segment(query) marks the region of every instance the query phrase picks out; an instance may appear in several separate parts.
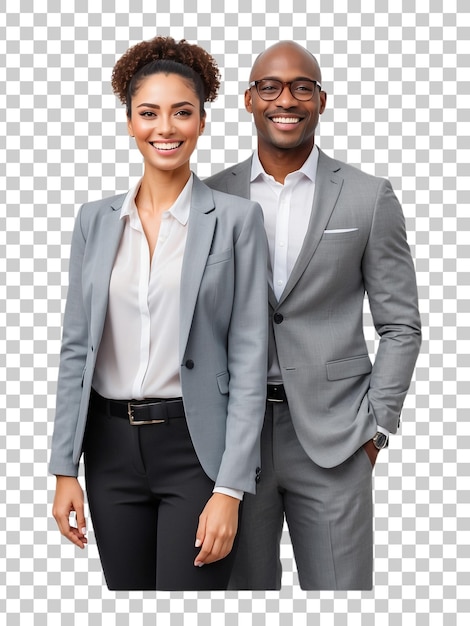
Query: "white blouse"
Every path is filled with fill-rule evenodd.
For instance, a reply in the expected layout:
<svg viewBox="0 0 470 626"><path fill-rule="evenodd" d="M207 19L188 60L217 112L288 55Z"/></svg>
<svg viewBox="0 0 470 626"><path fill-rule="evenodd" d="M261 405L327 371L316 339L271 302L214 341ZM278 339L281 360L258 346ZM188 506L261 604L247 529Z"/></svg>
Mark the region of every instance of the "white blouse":
<svg viewBox="0 0 470 626"><path fill-rule="evenodd" d="M180 280L184 251L186 242L193 178L192 174L174 204L163 214L157 242L151 261L148 243L140 219L135 201L141 182L129 191L122 205L120 219L126 221L123 234L114 264L110 282L108 308L93 379L93 388L105 398L120 399L168 398L182 396L179 368L179 354Z"/></svg>

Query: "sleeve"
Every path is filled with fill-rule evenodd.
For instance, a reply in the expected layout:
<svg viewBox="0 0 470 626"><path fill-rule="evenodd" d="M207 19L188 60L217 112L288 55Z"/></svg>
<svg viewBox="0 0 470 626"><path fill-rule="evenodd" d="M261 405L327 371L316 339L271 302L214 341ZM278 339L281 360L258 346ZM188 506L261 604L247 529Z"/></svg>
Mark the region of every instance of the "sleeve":
<svg viewBox="0 0 470 626"><path fill-rule="evenodd" d="M380 341L372 371L370 387L368 395L370 406L378 425L391 433L395 433L399 425L401 409L408 390L421 343L421 329L415 271L406 236L405 221L401 207L388 181L383 180L379 187L376 199L371 231L364 255L362 268L372 316Z"/></svg>
<svg viewBox="0 0 470 626"><path fill-rule="evenodd" d="M63 331L56 399L56 410L49 468L50 473L59 475L78 476L78 465L73 462L73 447L82 393L82 382L85 369L88 341L88 324L83 300L82 287L82 269L86 240L82 227L83 211L83 206L79 212L76 220L72 238L69 266L69 284L63 323Z"/></svg>
<svg viewBox="0 0 470 626"><path fill-rule="evenodd" d="M267 243L261 208L256 202L247 212L239 235L234 247L235 277L234 298L228 340L228 364L230 373L229 396L226 431L226 444L215 487L237 488L248 483L253 486L245 491L254 492L256 471L260 461L260 436L264 418L266 397L268 325ZM247 482L247 471L251 473Z"/></svg>

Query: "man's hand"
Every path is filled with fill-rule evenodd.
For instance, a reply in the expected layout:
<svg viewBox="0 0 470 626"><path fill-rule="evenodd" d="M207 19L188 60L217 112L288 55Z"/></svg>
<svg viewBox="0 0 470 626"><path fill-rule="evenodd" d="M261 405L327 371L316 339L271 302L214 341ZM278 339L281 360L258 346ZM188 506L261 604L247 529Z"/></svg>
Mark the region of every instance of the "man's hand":
<svg viewBox="0 0 470 626"><path fill-rule="evenodd" d="M202 547L195 560L194 565L199 566L217 561L227 556L232 549L238 526L238 512L240 501L237 499L227 495L219 493L214 493L207 503L199 518L199 523L196 535L195 547Z"/></svg>
<svg viewBox="0 0 470 626"><path fill-rule="evenodd" d="M364 444L363 447L369 458L372 468L374 467L376 462L379 451L374 444L374 443L371 439Z"/></svg>
<svg viewBox="0 0 470 626"><path fill-rule="evenodd" d="M83 491L77 479L69 476L57 476L57 484L52 513L58 525L61 534L74 544L83 549L87 541L86 534L86 525L84 513L84 498ZM70 525L69 518L71 512L75 511L76 523L76 527Z"/></svg>

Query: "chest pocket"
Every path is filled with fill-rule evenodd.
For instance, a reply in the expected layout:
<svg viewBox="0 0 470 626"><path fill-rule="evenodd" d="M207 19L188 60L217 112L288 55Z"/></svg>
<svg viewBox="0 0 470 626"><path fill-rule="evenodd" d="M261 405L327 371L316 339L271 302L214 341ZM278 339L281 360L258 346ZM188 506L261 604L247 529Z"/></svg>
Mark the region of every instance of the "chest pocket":
<svg viewBox="0 0 470 626"><path fill-rule="evenodd" d="M330 241L338 241L336 242L344 241L348 239L353 239L358 237L359 233L359 228L353 229L345 229L329 230L325 230L321 239L321 241L327 242Z"/></svg>

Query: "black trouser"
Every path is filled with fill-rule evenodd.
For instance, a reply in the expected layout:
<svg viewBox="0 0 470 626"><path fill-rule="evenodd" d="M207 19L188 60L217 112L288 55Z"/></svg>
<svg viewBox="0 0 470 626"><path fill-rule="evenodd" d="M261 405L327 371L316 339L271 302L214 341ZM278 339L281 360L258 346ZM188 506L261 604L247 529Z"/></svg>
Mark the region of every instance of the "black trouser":
<svg viewBox="0 0 470 626"><path fill-rule="evenodd" d="M196 567L193 563L200 549L194 546L199 515L212 494L214 484L204 472L195 453L185 418L170 419L167 423L133 426L125 419L106 415L95 409L92 397L84 447L87 496L97 544L108 588L114 590L215 590L226 589L232 567L235 548L226 558L212 564Z"/></svg>

